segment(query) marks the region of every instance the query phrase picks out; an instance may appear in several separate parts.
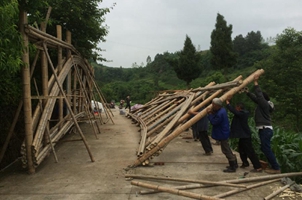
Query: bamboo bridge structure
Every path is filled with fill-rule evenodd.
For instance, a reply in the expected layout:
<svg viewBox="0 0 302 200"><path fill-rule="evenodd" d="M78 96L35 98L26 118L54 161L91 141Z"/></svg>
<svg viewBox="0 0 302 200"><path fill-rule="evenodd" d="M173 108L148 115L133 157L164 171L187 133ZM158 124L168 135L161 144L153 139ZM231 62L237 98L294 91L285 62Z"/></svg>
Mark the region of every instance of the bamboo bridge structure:
<svg viewBox="0 0 302 200"><path fill-rule="evenodd" d="M95 82L93 68L79 53L71 43L71 32L67 31L65 41L62 40L62 29L60 25L56 25L57 31L56 37L46 33L46 26L51 7L47 14L46 19L39 28L28 25L26 12L20 15L20 31L23 39L24 49L22 58L23 62L22 71L23 98L21 99L5 143L0 152L0 163L5 152L23 107L25 137L21 150L23 167L28 169L29 174L34 173L36 169L51 151L57 161L54 147L59 140L73 128L80 135L92 162L95 162L84 135L80 129L79 122L84 119L91 121L96 139L100 131L99 124L103 124L111 120L114 125L112 112L107 108L105 98ZM243 76L239 76L233 81L221 84L210 83L206 86L194 89L168 92L163 92L140 108L131 112L126 115L140 126L141 138L137 152L137 158L130 167L135 167L141 165L148 165L154 156L158 156L171 141L207 114L205 109L192 117L187 113L189 109L196 111L203 107L211 108L211 100L217 97L224 101L227 97L243 91L246 86L252 81L255 74L261 75L265 70L259 69L243 80ZM100 114L98 118L92 114L91 100L99 100L104 106L106 119L102 119ZM29 54L29 43L34 45L36 49L35 56ZM37 82L35 76L38 72L39 82ZM57 57L54 61L54 51ZM52 50L51 57L48 49Z"/></svg>
<svg viewBox="0 0 302 200"><path fill-rule="evenodd" d="M259 69L252 73L252 74L243 80L242 74L232 81L220 84L215 84L215 82L210 82L207 86L194 89L187 90L167 91L160 94L155 98L150 101L143 106L135 110L128 114L128 117L136 123L136 125L140 127L140 131L141 137L137 151L137 158L130 167L136 167L140 165L149 165L151 159L160 155L168 144L175 138L194 124L203 117L207 116L207 109L211 109L211 103L214 98L220 98L223 103L227 98L244 91L249 83L253 81L255 75L260 75L264 73L264 69ZM188 114L188 111L198 112L201 108L205 108L195 116Z"/></svg>
<svg viewBox="0 0 302 200"><path fill-rule="evenodd" d="M56 25L57 33L56 37L46 33L46 25L51 9L49 8L45 21L41 24L40 28L35 28L27 23L27 13L21 10L20 21L20 31L23 41L24 49L22 57L23 62L22 71L22 78L23 97L20 102L5 142L0 153L0 161L1 161L7 148L17 122L20 117L23 107L23 113L25 132L25 138L21 147L21 151L23 167L27 169L29 174L34 173L35 170L51 151L57 159L54 147L59 140L74 127L81 138L88 152L88 155L93 163L94 159L84 135L81 130L78 122L83 119L89 120L93 127L95 138L100 131L99 124L104 124L110 120L114 123L112 119L113 114L106 106L106 101L102 93L95 82L93 69L89 63L84 59L71 43L71 32L66 31L66 38L64 42L62 39L62 29L60 25ZM99 100L104 106L104 110L106 118L100 115L96 116L92 113L91 101ZM35 48L35 56L29 54L29 46L31 43ZM53 52L56 52L56 59L53 59ZM49 49L51 49L51 56L50 55ZM98 103L94 104L98 107Z"/></svg>

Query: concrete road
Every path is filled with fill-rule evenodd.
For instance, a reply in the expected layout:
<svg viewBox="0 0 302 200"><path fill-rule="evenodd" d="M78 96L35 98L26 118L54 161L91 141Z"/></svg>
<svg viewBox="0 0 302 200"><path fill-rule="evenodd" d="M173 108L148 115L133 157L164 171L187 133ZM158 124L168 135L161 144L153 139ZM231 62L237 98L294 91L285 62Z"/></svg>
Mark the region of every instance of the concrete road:
<svg viewBox="0 0 302 200"><path fill-rule="evenodd" d="M130 119L123 115L119 115L118 109L112 109L114 124L109 120L105 125L100 125L101 131L96 140L91 124L84 122L80 124L90 147L95 162L91 162L89 155L82 141L64 142L60 142L55 148L59 162L57 164L52 154L38 167L35 174L29 175L22 169L19 162L1 172L0 181L0 199L11 200L49 200L53 199L72 200L151 200L163 199L170 200L190 199L190 198L164 192L160 193L142 195L138 192L149 189L131 185L131 179L125 178L125 174L133 174L157 176L163 176L171 178L193 179L209 181L219 181L235 179L242 179L243 174L252 169L251 167L244 169L238 169L236 173L223 173L222 171L227 164L227 160L220 150L219 146L213 145L214 149L214 153L210 156L204 155L200 142L189 139L185 139L191 136L191 131L184 132L170 143L164 150L160 156L153 159L150 166L146 167L127 168L137 159L136 153L139 143L140 136L139 127L135 126ZM235 200L240 199L251 200L262 199L282 185L278 182L265 186L263 186L223 198ZM186 190L184 191L211 196L236 189L237 188L226 186L210 187ZM136 181L167 187L193 184L189 183L171 181L155 180L133 179ZM63 140L71 140L80 138L79 134L72 133L65 136ZM268 175L264 173L253 174L249 173L247 177ZM282 199L278 197L273 199Z"/></svg>

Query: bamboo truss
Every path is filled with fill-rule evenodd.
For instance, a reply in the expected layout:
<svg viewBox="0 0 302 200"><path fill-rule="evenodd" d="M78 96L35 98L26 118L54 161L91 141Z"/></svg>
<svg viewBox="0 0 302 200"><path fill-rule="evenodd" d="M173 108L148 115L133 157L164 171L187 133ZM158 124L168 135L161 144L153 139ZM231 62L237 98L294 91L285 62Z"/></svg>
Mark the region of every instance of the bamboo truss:
<svg viewBox="0 0 302 200"><path fill-rule="evenodd" d="M100 130L99 125L105 122L96 119L92 112L91 103L91 99L99 100L103 103L105 110L105 117L113 122L112 115L106 106L104 98L94 80L94 72L91 66L79 53L71 43L71 33L67 30L65 42L62 39L62 31L61 26L57 25L57 37L50 35L46 33L46 22L49 17L51 8L47 12L46 20L41 24L40 29L35 28L27 24L27 14L24 10L20 15L20 31L25 46L22 59L24 63L22 70L23 76L23 97L20 102L4 146L1 150L0 155L0 162L1 162L11 136L21 112L22 106L23 108L25 123L25 139L21 147L21 151L23 167L27 168L29 173L34 173L36 169L51 151L54 153L56 161L60 160L56 156L54 147L60 139L74 127L76 128L88 152L91 162L95 161L83 132L81 130L78 122L88 118L93 127L96 138ZM28 47L29 43L33 43L36 47L37 51L31 66ZM34 72L37 67L40 67L41 71L39 84L35 81ZM57 50L57 59L52 60L47 49L52 48ZM35 86L34 90L31 87L33 82ZM31 94L36 92L36 96Z"/></svg>
<svg viewBox="0 0 302 200"><path fill-rule="evenodd" d="M252 82L255 74L263 74L265 70L259 69L243 80L243 76L239 76L232 81L220 84L210 83L204 87L188 90L169 91L169 93L166 91L140 108L131 112L127 115L133 120L136 121L137 125L141 127L141 139L137 154L138 158L130 167L135 167L139 165L148 165L154 156L159 156L170 142L184 131L190 127L207 114L205 109L194 116L190 116L187 112L191 109L194 111L199 111L201 107L211 108L211 100L217 97L224 102L226 98L240 92L251 82Z"/></svg>

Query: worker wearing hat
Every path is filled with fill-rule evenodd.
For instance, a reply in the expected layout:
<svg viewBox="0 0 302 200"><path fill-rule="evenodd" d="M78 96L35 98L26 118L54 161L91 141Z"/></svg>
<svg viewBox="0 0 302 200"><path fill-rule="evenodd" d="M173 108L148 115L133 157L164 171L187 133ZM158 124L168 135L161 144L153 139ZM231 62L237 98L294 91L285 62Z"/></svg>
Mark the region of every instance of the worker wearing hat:
<svg viewBox="0 0 302 200"><path fill-rule="evenodd" d="M230 166L226 169L222 171L226 172L236 172L236 168L238 167L236 156L233 153L229 145L228 140L230 133L229 121L227 113L223 105L222 101L218 98L214 98L212 101L212 107L207 109L208 116L207 116L212 126L212 138L218 141L220 141L221 149L222 153L225 155L228 160Z"/></svg>

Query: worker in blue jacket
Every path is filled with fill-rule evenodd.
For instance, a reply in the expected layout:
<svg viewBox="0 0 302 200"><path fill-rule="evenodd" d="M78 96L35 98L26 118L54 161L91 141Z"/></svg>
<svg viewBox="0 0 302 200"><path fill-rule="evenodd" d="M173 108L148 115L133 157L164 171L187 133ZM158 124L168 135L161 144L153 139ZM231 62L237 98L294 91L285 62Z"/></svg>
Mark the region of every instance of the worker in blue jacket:
<svg viewBox="0 0 302 200"><path fill-rule="evenodd" d="M214 98L212 101L212 108L208 108L207 111L208 115L207 116L212 126L212 138L220 142L221 150L228 160L230 166L226 169L222 171L226 172L236 172L236 168L238 167L236 156L233 153L229 145L228 141L230 134L230 130L228 116L226 111L221 100L218 98Z"/></svg>

